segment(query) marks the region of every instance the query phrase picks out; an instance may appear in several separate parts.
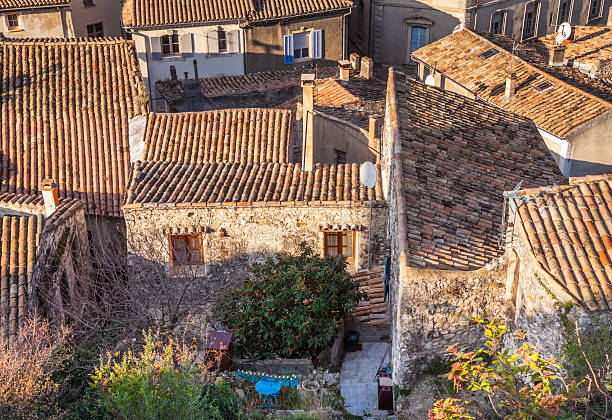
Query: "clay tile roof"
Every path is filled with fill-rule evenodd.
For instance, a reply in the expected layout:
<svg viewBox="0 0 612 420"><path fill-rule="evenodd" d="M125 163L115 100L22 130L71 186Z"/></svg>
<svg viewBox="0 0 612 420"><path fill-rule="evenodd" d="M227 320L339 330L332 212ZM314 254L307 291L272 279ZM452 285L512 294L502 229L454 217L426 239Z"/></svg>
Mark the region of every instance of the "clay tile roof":
<svg viewBox="0 0 612 420"><path fill-rule="evenodd" d="M0 86L0 131L2 159L0 163L1 192L38 194L41 181L47 178L53 178L58 184L60 197L79 198L84 201L86 214L120 216L120 198L127 181L130 162L128 138L128 119L146 112L145 89L140 75L133 42L119 39L81 40L54 40L46 39L11 41L4 39L0 41L0 72L3 82Z"/></svg>
<svg viewBox="0 0 612 420"><path fill-rule="evenodd" d="M291 111L274 109L253 109L247 108L188 113L149 114L145 136L144 160L159 160L175 162L216 162L227 161L244 163L249 162L287 162L292 116Z"/></svg>
<svg viewBox="0 0 612 420"><path fill-rule="evenodd" d="M505 49L510 48L500 40L495 44L484 37L464 29L417 50L414 54L417 59L426 63L453 80L464 86L478 96L509 111L531 118L540 128L562 138L567 138L580 131L581 127L597 117L607 116L612 110L612 103L581 89L570 81L557 78L553 72L529 63L519 56L514 56ZM512 68L517 77L516 97L508 102L504 97L504 86L508 71ZM492 49L498 52L484 60L480 55Z"/></svg>
<svg viewBox="0 0 612 420"><path fill-rule="evenodd" d="M244 21L255 22L268 21L341 11L353 7L352 0L125 0L123 7L123 24L127 27L149 27L201 23L210 23L226 21Z"/></svg>
<svg viewBox="0 0 612 420"><path fill-rule="evenodd" d="M44 207L42 197L17 194L1 193L0 198L0 247L1 251L0 266L0 306L3 312L0 318L0 334L5 338L10 338L16 334L19 326L28 314L28 301L33 284L32 278L36 270L36 265L39 249L40 237L43 233L60 225L65 218L82 208L82 203L78 200L62 200L57 209L51 217L47 218L43 217Z"/></svg>
<svg viewBox="0 0 612 420"><path fill-rule="evenodd" d="M370 79L365 79L358 76L354 76L347 81L343 81L338 79L328 80L317 83L315 100L318 106L335 107L358 106L370 109L383 110L386 93L386 82L374 77Z"/></svg>
<svg viewBox="0 0 612 420"><path fill-rule="evenodd" d="M163 98L171 104L193 97L199 97L216 98L224 96L239 96L263 93L280 89L285 89L300 86L302 73L309 72L314 72L314 69L301 69L297 70L280 70L252 73L244 75L211 77L199 79L199 87L198 80L166 80L156 82L156 86ZM338 73L337 66L318 67L318 78L336 77Z"/></svg>
<svg viewBox="0 0 612 420"><path fill-rule="evenodd" d="M407 79L404 83L394 82L397 105L397 117L401 139L401 165L403 169L400 184L403 189L406 217L406 245L412 266L463 270L479 268L502 253L497 248L503 205L503 191L514 189L520 181L529 186L539 186L566 182L532 121L488 104Z"/></svg>
<svg viewBox="0 0 612 420"><path fill-rule="evenodd" d="M512 199L518 211L519 221L525 233L533 254L537 260L567 292L591 309L612 309L612 175L601 175L570 179L569 185L520 191Z"/></svg>
<svg viewBox="0 0 612 420"><path fill-rule="evenodd" d="M70 6L70 0L0 0L0 10L20 9L35 8L45 7Z"/></svg>
<svg viewBox="0 0 612 420"><path fill-rule="evenodd" d="M382 200L382 192L379 181L375 189L368 190L362 186L359 179L359 164L334 165L318 164L312 172L302 172L300 164L284 163L177 163L159 162L136 162L126 196L125 205L159 204L166 203L205 204L224 203L241 203L246 204L272 202L306 202L310 201L333 202L341 201L360 202L370 200Z"/></svg>

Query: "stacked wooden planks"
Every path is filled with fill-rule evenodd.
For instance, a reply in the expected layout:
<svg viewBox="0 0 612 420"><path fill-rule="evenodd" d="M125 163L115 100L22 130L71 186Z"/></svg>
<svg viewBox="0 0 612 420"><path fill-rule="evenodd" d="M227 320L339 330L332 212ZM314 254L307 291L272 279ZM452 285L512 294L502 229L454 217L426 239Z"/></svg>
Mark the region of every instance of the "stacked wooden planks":
<svg viewBox="0 0 612 420"><path fill-rule="evenodd" d="M389 323L387 311L389 302L384 302L384 266L371 268L369 271L360 271L353 276L360 283L360 291L365 292L367 296L365 300L361 301L358 305L356 310L354 319L364 325L381 325Z"/></svg>

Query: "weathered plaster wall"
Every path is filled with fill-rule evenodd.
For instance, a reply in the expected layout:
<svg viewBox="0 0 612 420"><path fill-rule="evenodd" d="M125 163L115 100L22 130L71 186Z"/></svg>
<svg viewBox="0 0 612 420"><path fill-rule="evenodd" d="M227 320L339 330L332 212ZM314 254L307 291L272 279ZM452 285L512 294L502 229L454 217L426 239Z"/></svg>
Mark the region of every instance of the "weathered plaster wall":
<svg viewBox="0 0 612 420"><path fill-rule="evenodd" d="M71 7L74 26L74 32L76 37L83 37L87 36L87 25L102 22L103 26L104 36L123 36L123 31L121 25L121 20L122 0L96 0L93 5L85 6L84 0L71 0Z"/></svg>
<svg viewBox="0 0 612 420"><path fill-rule="evenodd" d="M343 16L319 17L314 18L288 21L262 26L255 26L245 29L246 61L246 73L274 70L286 70L313 65L313 60L309 59L288 65L284 64L284 36L292 33L319 29L323 30L323 59L315 60L318 65L323 66L336 65L338 60L343 60Z"/></svg>
<svg viewBox="0 0 612 420"><path fill-rule="evenodd" d="M53 38L74 37L71 12L67 7L62 7L58 8L23 9L18 11L21 29L9 31L5 15L13 12L0 13L0 30L7 38L44 38L48 37Z"/></svg>
<svg viewBox="0 0 612 420"><path fill-rule="evenodd" d="M612 138L610 134L612 131L612 115L608 115L606 119L595 119L590 127L579 134L570 140L570 162L571 168L568 176L576 177L587 175L594 175L612 172Z"/></svg>

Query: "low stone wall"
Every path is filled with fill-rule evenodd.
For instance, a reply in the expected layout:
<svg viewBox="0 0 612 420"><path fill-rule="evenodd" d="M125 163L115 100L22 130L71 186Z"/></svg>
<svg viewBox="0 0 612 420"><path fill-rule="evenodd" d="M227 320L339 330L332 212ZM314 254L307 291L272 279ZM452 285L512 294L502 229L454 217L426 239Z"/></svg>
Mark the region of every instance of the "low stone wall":
<svg viewBox="0 0 612 420"><path fill-rule="evenodd" d="M255 361L247 359L234 359L234 369L268 373L268 374L279 375L297 374L298 375L308 375L312 370L312 362L308 359L279 359L257 360Z"/></svg>

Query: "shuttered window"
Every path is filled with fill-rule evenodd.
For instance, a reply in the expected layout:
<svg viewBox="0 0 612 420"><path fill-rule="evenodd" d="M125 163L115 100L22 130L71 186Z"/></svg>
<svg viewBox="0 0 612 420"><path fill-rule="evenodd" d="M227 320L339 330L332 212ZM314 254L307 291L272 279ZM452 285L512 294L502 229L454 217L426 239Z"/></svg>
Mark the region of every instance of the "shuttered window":
<svg viewBox="0 0 612 420"><path fill-rule="evenodd" d="M204 260L203 258L202 235L198 234L199 235L170 235L170 246L171 244L170 252L172 265L195 265L202 264Z"/></svg>
<svg viewBox="0 0 612 420"><path fill-rule="evenodd" d="M328 256L332 257L341 255L347 258L351 262L353 262L355 257L356 231L340 231L338 232L324 232L324 252L326 257Z"/></svg>
<svg viewBox="0 0 612 420"><path fill-rule="evenodd" d="M315 31L297 33L290 35L285 35L283 40L284 46L284 64L292 64L297 61L301 61L311 59L320 59L324 57L323 46L323 30L313 30Z"/></svg>

